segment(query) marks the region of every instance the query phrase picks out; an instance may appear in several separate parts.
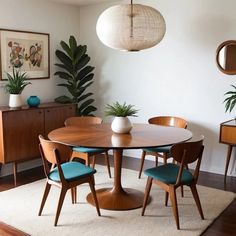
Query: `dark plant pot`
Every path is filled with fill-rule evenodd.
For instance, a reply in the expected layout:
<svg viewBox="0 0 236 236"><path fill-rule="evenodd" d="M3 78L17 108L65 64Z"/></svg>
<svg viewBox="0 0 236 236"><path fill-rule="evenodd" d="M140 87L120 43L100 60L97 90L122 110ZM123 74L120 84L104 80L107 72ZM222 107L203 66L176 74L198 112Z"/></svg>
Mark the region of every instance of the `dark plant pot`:
<svg viewBox="0 0 236 236"><path fill-rule="evenodd" d="M28 105L31 107L35 107L39 106L40 102L40 101L39 97L35 96L30 96L27 100Z"/></svg>

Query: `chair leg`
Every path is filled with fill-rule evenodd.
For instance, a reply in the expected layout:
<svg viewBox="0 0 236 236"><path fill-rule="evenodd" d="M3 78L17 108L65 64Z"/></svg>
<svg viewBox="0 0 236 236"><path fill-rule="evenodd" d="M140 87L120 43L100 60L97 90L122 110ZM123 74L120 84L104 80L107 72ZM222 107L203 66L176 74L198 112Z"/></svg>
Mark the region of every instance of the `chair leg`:
<svg viewBox="0 0 236 236"><path fill-rule="evenodd" d="M100 210L97 198L95 189L94 185L95 185L94 181L94 177L91 177L91 180L89 182L90 187L92 195L93 195L93 197L96 208L98 216L101 216L100 211Z"/></svg>
<svg viewBox="0 0 236 236"><path fill-rule="evenodd" d="M108 151L106 151L105 154L106 163L108 171L109 177L110 179L111 177L110 164L109 158Z"/></svg>
<svg viewBox="0 0 236 236"><path fill-rule="evenodd" d="M165 192L165 206L168 206L168 202L169 194L168 192Z"/></svg>
<svg viewBox="0 0 236 236"><path fill-rule="evenodd" d="M96 155L92 156L92 167L94 170L96 161L96 156L94 156Z"/></svg>
<svg viewBox="0 0 236 236"><path fill-rule="evenodd" d="M139 169L139 174L138 178L141 178L141 174L143 170L144 160L145 160L146 152L144 151L142 151L141 162L140 171Z"/></svg>
<svg viewBox="0 0 236 236"><path fill-rule="evenodd" d="M74 188L71 188L71 194L72 204L74 204Z"/></svg>
<svg viewBox="0 0 236 236"><path fill-rule="evenodd" d="M141 215L144 216L145 211L149 196L152 185L153 178L149 177L148 176L147 185L146 183L146 188L144 198L143 204L142 211Z"/></svg>
<svg viewBox="0 0 236 236"><path fill-rule="evenodd" d="M182 184L181 189L181 196L184 197L184 186Z"/></svg>
<svg viewBox="0 0 236 236"><path fill-rule="evenodd" d="M204 215L202 209L201 204L197 190L196 186L194 183L190 185L190 188L195 201L199 212L202 220L204 220Z"/></svg>
<svg viewBox="0 0 236 236"><path fill-rule="evenodd" d="M178 210L177 201L175 188L172 186L170 186L169 189L169 194L172 205L172 208L176 223L177 229L180 229L179 222L179 217Z"/></svg>
<svg viewBox="0 0 236 236"><path fill-rule="evenodd" d="M158 164L158 156L155 156L155 165L157 168Z"/></svg>
<svg viewBox="0 0 236 236"><path fill-rule="evenodd" d="M48 194L50 190L51 186L49 183L46 183L46 185L42 200L40 208L38 215L40 216L44 207Z"/></svg>
<svg viewBox="0 0 236 236"><path fill-rule="evenodd" d="M64 200L64 199L67 191L68 190L62 187L60 195L58 204L56 214L55 220L54 222L54 226L57 226L58 219L60 214L61 210Z"/></svg>
<svg viewBox="0 0 236 236"><path fill-rule="evenodd" d="M76 204L77 202L77 188L75 187L73 188L71 188L71 192L72 204Z"/></svg>
<svg viewBox="0 0 236 236"><path fill-rule="evenodd" d="M77 187L75 187L74 190L74 202L76 205L77 201Z"/></svg>
<svg viewBox="0 0 236 236"><path fill-rule="evenodd" d="M86 166L90 166L90 157L88 155L85 159L85 164Z"/></svg>
<svg viewBox="0 0 236 236"><path fill-rule="evenodd" d="M165 152L163 156L164 162L164 164L167 164L168 154L166 153Z"/></svg>

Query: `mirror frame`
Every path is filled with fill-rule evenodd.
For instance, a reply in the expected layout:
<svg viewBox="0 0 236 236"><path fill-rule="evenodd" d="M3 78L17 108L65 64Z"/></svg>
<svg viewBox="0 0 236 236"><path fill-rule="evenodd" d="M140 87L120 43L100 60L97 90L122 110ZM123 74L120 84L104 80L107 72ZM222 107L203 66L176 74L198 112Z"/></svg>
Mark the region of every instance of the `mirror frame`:
<svg viewBox="0 0 236 236"><path fill-rule="evenodd" d="M235 44L236 47L236 40L228 40L226 41L225 41L219 45L216 51L216 62L217 66L221 72L229 75L235 75L236 73L236 69L234 70L227 70L222 67L219 62L219 55L222 48L230 44Z"/></svg>

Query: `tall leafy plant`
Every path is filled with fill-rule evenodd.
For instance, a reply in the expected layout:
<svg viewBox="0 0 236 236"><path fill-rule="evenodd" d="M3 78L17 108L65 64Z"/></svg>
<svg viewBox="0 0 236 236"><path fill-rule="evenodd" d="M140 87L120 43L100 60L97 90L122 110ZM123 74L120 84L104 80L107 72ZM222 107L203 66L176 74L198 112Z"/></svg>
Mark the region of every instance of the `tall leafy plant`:
<svg viewBox="0 0 236 236"><path fill-rule="evenodd" d="M93 115L93 112L98 109L94 106L93 107L94 99L90 97L94 94L86 91L88 87L92 85L93 83L94 74L92 72L94 69L94 67L87 65L91 58L86 54L87 50L87 45L77 45L77 42L74 36L70 36L69 40L69 44L63 41L59 42L63 50L56 50L56 55L60 62L54 65L61 69L54 74L64 81L64 82L57 85L63 87L67 89L71 96L67 96L65 95L57 97L54 101L61 103L77 103L77 116L86 116Z"/></svg>

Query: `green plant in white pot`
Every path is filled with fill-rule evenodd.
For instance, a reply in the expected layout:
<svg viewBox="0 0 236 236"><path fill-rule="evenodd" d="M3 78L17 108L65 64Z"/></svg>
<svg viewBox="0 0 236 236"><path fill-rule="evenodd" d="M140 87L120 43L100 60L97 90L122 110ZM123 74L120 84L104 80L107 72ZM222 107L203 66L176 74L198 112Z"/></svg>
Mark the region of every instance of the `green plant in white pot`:
<svg viewBox="0 0 236 236"><path fill-rule="evenodd" d="M8 81L6 85L5 86L6 92L10 94L9 103L9 107L15 108L20 107L21 107L23 103L22 104L21 94L24 89L27 85L31 84L31 82L28 82L26 81L28 78L26 73L22 73L18 70L13 67L13 71L12 75L9 73L6 74L7 76Z"/></svg>
<svg viewBox="0 0 236 236"><path fill-rule="evenodd" d="M105 112L106 116L113 116L115 117L111 125L113 132L118 133L128 133L131 131L132 127L132 125L129 119L128 120L128 116L136 116L138 110L134 109L134 105L128 105L125 103L121 104L117 102L116 102L111 105L109 104L106 105L106 110Z"/></svg>

